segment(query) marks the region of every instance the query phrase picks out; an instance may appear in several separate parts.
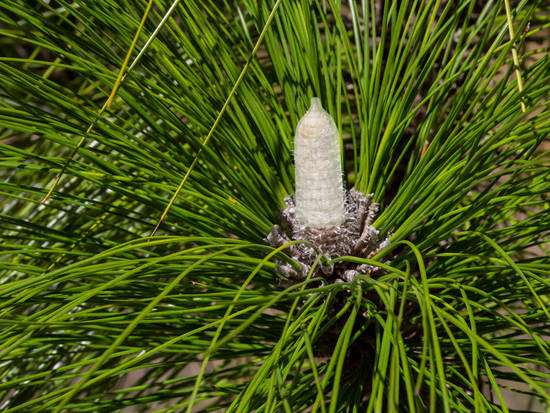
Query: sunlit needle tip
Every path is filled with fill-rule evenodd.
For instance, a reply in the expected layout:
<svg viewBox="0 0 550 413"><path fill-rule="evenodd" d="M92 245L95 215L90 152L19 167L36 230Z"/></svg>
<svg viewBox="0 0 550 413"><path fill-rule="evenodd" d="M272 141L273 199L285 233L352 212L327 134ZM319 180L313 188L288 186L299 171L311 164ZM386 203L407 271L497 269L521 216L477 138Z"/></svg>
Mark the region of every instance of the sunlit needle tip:
<svg viewBox="0 0 550 413"><path fill-rule="evenodd" d="M40 205L44 205L49 199L53 191L59 180L59 175L54 184L50 189L48 192L40 202Z"/></svg>
<svg viewBox="0 0 550 413"><path fill-rule="evenodd" d="M156 233L162 222L162 220L159 220L159 221L153 230L150 235L150 237L154 237Z"/></svg>

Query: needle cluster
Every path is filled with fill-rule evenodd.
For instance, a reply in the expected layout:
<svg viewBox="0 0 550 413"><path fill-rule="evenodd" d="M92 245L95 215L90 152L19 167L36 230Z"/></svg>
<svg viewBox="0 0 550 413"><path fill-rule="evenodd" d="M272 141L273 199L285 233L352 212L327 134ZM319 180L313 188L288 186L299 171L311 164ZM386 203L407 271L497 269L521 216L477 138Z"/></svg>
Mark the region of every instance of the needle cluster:
<svg viewBox="0 0 550 413"><path fill-rule="evenodd" d="M349 255L364 258L370 258L389 245L388 236L381 241L377 228L371 226L378 211L379 204L372 202L372 194L366 195L352 188L347 194L346 198L344 220L343 224L321 228L312 227L302 224L296 214L295 196L289 196L285 198L286 208L281 214L281 225L275 225L267 237L268 243L274 247L279 247L293 240L304 240L310 242L293 244L286 248L284 252L302 265L298 272L289 263L278 261L278 271L290 279L301 280L306 277L318 254L322 254L328 259ZM328 280L334 282L344 281L349 282L358 274L371 274L377 269L373 266L348 262L341 262L331 265L321 265L315 272L315 276L322 276Z"/></svg>

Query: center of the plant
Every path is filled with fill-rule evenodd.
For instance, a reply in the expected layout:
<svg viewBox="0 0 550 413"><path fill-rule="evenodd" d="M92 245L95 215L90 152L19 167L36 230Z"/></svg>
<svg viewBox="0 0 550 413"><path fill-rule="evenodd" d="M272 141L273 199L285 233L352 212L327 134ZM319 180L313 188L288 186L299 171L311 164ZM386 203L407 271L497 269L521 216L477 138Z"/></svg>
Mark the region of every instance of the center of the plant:
<svg viewBox="0 0 550 413"><path fill-rule="evenodd" d="M353 189L348 192L343 188L339 132L332 117L322 107L319 98L313 98L309 109L299 122L297 126L294 146L296 189L295 195L285 198L286 208L281 214L281 226L276 224L266 239L272 246L279 247L293 240L307 240L314 244L316 248L304 243L290 245L284 252L303 265L299 273L290 264L279 262L278 269L283 275L293 279L304 279L319 252L330 259L346 255L370 258L390 243L386 240L379 242L379 231L372 224L378 210L378 204L372 201L373 194L366 195ZM323 277L333 281L351 281L357 273L366 274L371 273L376 269L372 266L343 262L333 266L321 266Z"/></svg>

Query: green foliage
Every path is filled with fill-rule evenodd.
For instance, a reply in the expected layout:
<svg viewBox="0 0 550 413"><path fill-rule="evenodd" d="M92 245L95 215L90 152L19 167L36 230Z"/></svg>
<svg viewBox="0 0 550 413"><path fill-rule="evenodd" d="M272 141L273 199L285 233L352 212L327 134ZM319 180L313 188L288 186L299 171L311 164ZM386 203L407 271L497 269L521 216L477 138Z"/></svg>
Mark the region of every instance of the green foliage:
<svg viewBox="0 0 550 413"><path fill-rule="evenodd" d="M302 412L511 412L504 389L549 406L550 323L548 270L550 157L544 150L550 130L550 57L548 53L549 6L545 2L524 0L511 4L515 38L510 39L504 2L444 1L258 1L154 1L111 107L102 112L147 6L147 0L90 1L3 0L0 5L0 194L0 327L0 409L5 412L215 411ZM276 270L275 257L284 258L284 252L268 247L263 239L277 221L285 196L293 192L292 142L295 125L316 95L341 129L346 183L374 195L382 208L375 225L383 234L392 233L392 245L373 260L350 257L333 258L379 265L385 271L377 277L358 276L353 283L326 284L312 277L290 286ZM187 172L188 177L154 238L148 238ZM523 88L518 87L512 51L520 53ZM67 163L49 201L39 204Z"/></svg>

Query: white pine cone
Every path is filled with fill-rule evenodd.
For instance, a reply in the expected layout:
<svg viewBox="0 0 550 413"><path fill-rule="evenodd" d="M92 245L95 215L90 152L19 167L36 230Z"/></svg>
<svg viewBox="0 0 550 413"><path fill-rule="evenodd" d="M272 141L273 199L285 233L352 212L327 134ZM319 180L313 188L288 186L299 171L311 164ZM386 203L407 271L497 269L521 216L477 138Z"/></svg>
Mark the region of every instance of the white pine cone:
<svg viewBox="0 0 550 413"><path fill-rule="evenodd" d="M322 107L319 98L312 98L310 108L298 123L296 130L294 154L295 160L296 190L296 217L303 226L315 228L325 228L342 224L345 219L344 191L342 177L339 135L338 130L332 117Z"/></svg>

